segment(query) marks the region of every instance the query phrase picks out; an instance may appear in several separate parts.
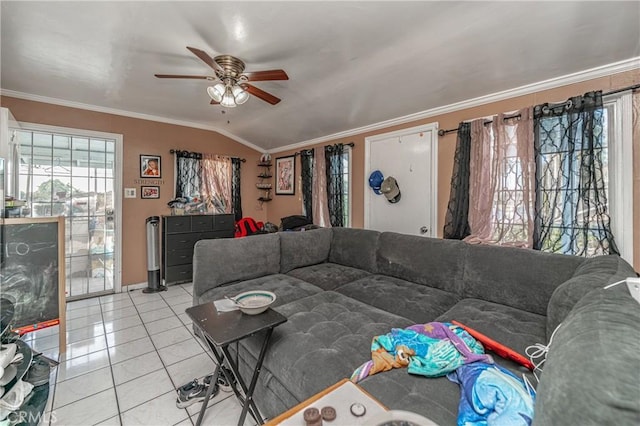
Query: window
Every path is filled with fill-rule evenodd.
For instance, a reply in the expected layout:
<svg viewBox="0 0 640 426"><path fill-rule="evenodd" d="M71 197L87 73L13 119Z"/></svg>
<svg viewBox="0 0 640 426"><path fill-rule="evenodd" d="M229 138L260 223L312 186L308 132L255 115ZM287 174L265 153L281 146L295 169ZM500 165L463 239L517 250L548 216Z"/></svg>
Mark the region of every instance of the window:
<svg viewBox="0 0 640 426"><path fill-rule="evenodd" d="M607 97L603 100L607 115L606 128L609 151L607 155L607 166L605 176L607 181L609 213L611 220L611 227L621 256L629 263L633 263L633 250L634 246L633 235L633 131L633 111L632 100L633 96L640 98L640 94L625 93Z"/></svg>

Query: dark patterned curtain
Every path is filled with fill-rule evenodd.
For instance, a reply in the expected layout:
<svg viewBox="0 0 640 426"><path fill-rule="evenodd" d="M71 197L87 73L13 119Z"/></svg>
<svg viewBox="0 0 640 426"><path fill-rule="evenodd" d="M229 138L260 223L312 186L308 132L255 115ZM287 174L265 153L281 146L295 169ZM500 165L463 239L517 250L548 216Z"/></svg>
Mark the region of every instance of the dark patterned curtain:
<svg viewBox="0 0 640 426"><path fill-rule="evenodd" d="M343 174L344 172L343 162L344 144L330 145L325 147L327 186L328 208L332 227L344 227L344 190L343 186L344 178Z"/></svg>
<svg viewBox="0 0 640 426"><path fill-rule="evenodd" d="M240 220L243 216L242 210L241 195L241 158L232 158L232 203L233 209L235 216L236 221Z"/></svg>
<svg viewBox="0 0 640 426"><path fill-rule="evenodd" d="M469 204L470 152L471 154L471 124L462 122L459 125L457 132L457 142L454 160L453 172L451 182L450 199L448 205L443 232L444 239L457 239L461 240L470 235L470 229L468 220Z"/></svg>
<svg viewBox="0 0 640 426"><path fill-rule="evenodd" d="M301 164L302 195L303 207L303 214L309 219L310 223L313 223L312 193L313 164L314 150L304 150L300 152Z"/></svg>
<svg viewBox="0 0 640 426"><path fill-rule="evenodd" d="M202 169L201 164L202 158L202 154L200 153L185 151L175 151L176 165L176 198L181 197L190 197L195 194L200 194L202 174Z"/></svg>
<svg viewBox="0 0 640 426"><path fill-rule="evenodd" d="M534 249L586 256L593 256L603 254L619 254L610 227L610 220L607 210L607 197L608 175L603 167L603 157L608 156L607 140L604 127L604 110L602 104L602 93L598 91L572 98L563 104L555 105L546 103L535 107L534 111L537 194L534 235Z"/></svg>

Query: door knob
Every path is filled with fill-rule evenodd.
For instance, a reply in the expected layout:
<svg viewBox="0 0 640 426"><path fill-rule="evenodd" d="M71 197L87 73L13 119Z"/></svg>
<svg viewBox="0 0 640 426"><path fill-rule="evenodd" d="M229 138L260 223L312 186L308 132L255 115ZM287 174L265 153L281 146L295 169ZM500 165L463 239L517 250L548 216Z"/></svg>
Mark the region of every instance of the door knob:
<svg viewBox="0 0 640 426"><path fill-rule="evenodd" d="M422 226L420 229L420 233L422 234L426 234L429 230L426 226Z"/></svg>

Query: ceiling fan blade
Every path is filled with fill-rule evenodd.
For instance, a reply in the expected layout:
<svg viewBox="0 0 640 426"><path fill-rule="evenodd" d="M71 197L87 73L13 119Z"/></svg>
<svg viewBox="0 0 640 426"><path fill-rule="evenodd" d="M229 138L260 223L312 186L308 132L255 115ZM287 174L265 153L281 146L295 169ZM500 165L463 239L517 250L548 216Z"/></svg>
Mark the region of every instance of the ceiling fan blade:
<svg viewBox="0 0 640 426"><path fill-rule="evenodd" d="M248 92L253 95L273 105L278 103L282 100L252 85L248 84L242 84L243 88Z"/></svg>
<svg viewBox="0 0 640 426"><path fill-rule="evenodd" d="M246 72L243 74L247 77L248 81L261 81L284 80L288 80L289 78L285 71L280 69L281 70L273 70L250 72Z"/></svg>
<svg viewBox="0 0 640 426"><path fill-rule="evenodd" d="M212 99L210 102L211 105L218 105L219 103Z"/></svg>
<svg viewBox="0 0 640 426"><path fill-rule="evenodd" d="M169 78L190 79L197 79L212 80L216 80L216 78L211 76L195 76L183 75L161 74L153 74L158 78Z"/></svg>
<svg viewBox="0 0 640 426"><path fill-rule="evenodd" d="M188 51L189 50L204 62L217 72L223 72L223 69L205 52L199 49L187 46Z"/></svg>

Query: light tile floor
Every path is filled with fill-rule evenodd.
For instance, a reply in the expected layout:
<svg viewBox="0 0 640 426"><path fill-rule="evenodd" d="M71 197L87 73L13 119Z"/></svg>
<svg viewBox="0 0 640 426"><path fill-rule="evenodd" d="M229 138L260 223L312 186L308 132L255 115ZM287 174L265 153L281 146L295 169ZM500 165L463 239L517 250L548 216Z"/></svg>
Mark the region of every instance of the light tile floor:
<svg viewBox="0 0 640 426"><path fill-rule="evenodd" d="M137 290L67 303L67 347L65 353L60 354L58 344L58 326L25 335L24 339L36 350L61 363L51 372L50 394L43 425L85 426L90 425L194 425L202 403L196 403L183 410L176 407L176 388L193 379L211 373L215 367L212 355L202 342L192 334L191 324L184 310L192 304L192 284L170 286L166 292L150 294ZM204 425L236 425L242 408L232 393L220 392L210 403L203 421ZM254 421L249 417L244 424L250 425Z"/></svg>

